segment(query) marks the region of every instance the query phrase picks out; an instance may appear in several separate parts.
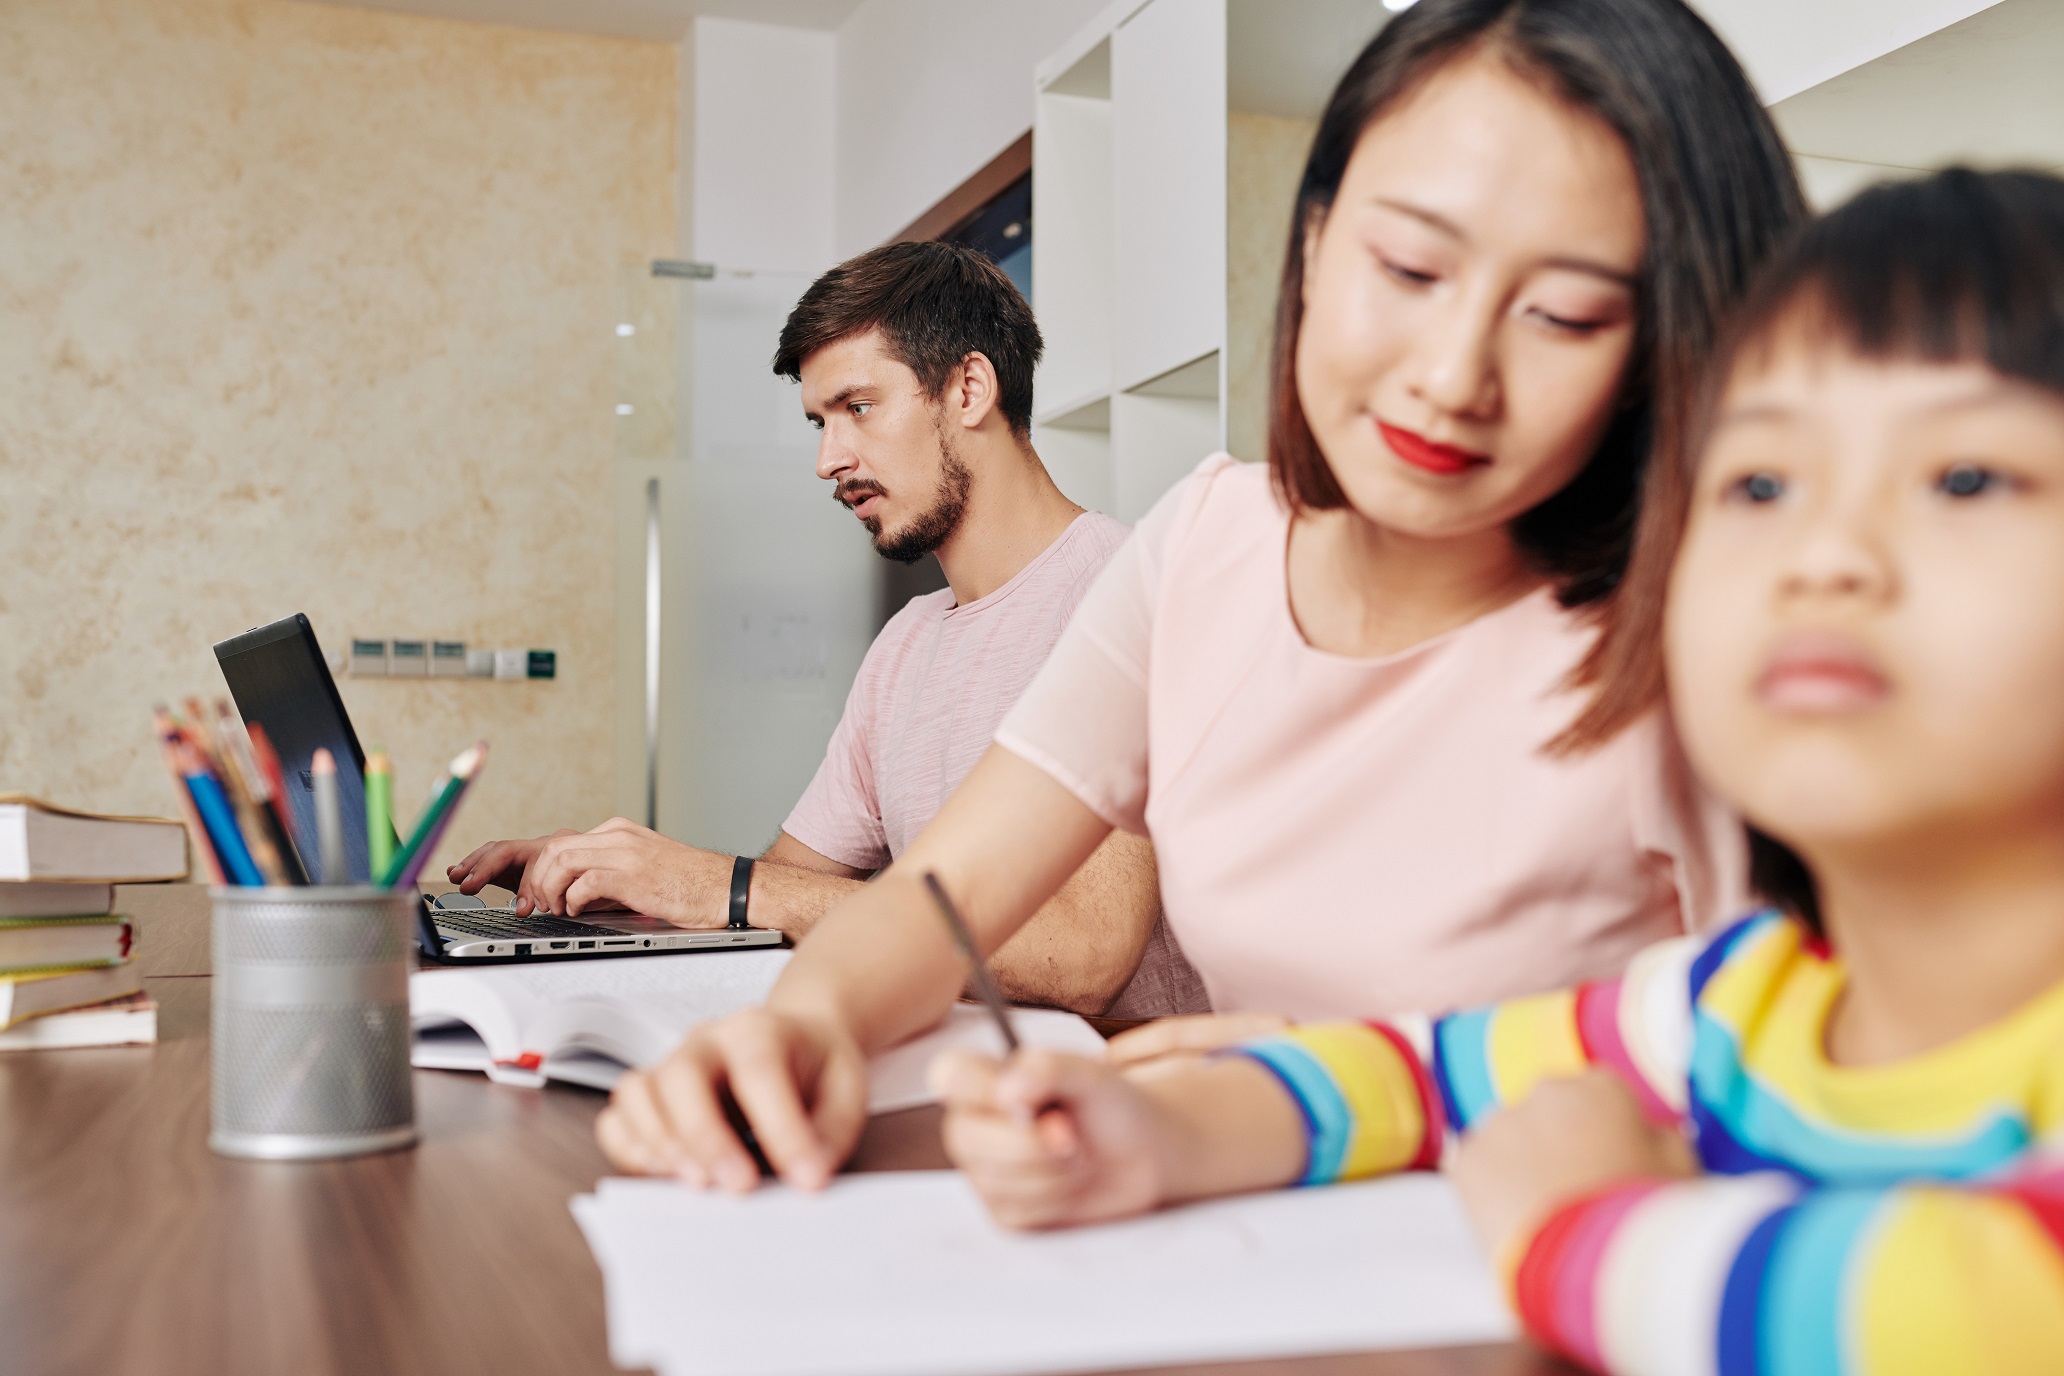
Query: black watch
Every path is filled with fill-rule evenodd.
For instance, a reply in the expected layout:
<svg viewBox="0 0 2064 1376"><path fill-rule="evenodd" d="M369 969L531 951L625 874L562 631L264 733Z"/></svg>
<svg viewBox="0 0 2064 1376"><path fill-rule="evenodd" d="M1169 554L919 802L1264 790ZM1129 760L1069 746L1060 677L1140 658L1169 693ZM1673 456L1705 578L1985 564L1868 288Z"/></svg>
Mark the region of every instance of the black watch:
<svg viewBox="0 0 2064 1376"><path fill-rule="evenodd" d="M730 890L728 917L728 928L734 930L749 928L748 909L751 877L755 862L751 857L740 855L734 861Z"/></svg>

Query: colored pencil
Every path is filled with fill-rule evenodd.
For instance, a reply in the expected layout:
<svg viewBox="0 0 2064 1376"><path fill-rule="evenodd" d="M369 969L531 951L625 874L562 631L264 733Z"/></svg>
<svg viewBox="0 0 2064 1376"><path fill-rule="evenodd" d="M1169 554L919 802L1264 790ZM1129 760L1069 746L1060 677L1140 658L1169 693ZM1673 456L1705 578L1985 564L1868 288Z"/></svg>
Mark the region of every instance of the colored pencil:
<svg viewBox="0 0 2064 1376"><path fill-rule="evenodd" d="M289 881L297 885L305 885L313 881L295 840L283 767L262 725L254 722L247 727L250 752L267 795L264 804L265 819L271 832Z"/></svg>
<svg viewBox="0 0 2064 1376"><path fill-rule="evenodd" d="M463 752L451 762L446 776L432 797L406 845L393 859L381 882L385 888L409 887L414 884L460 801L485 759L488 745L483 741Z"/></svg>
<svg viewBox="0 0 2064 1376"><path fill-rule="evenodd" d="M194 798L195 805L230 883L242 886L262 886L265 881L244 843L232 805L220 781L211 773L199 751L190 744L182 744L181 773Z"/></svg>
<svg viewBox="0 0 2064 1376"><path fill-rule="evenodd" d="M392 863L396 843L392 811L392 780L391 765L384 751L375 749L367 761L364 778L364 792L371 880L378 885Z"/></svg>
<svg viewBox="0 0 2064 1376"><path fill-rule="evenodd" d="M222 886L226 880L212 840L198 811L192 791L185 778L180 752L181 740L168 710L162 704L153 708L153 728L159 742L162 760L173 781L196 859L213 885Z"/></svg>
<svg viewBox="0 0 2064 1376"><path fill-rule="evenodd" d="M343 885L349 883L334 758L326 748L318 748L312 754L311 773L317 840L319 883L326 885Z"/></svg>
<svg viewBox="0 0 2064 1376"><path fill-rule="evenodd" d="M219 728L216 738L221 781L230 800L246 848L267 885L285 885L288 881L284 863L265 823L262 798L263 784L258 780L255 762L250 756L248 739L227 701L217 701Z"/></svg>

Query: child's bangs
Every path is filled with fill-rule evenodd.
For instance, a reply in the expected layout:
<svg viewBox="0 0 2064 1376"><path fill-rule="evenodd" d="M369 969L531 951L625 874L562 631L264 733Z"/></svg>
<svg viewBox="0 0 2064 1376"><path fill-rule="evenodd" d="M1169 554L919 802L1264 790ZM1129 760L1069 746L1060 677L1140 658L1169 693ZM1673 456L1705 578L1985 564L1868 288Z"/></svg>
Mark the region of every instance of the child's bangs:
<svg viewBox="0 0 2064 1376"><path fill-rule="evenodd" d="M2064 180L2036 173L1988 173L1952 169L1924 179L1880 185L1805 228L1763 269L1709 358L1698 398L1681 439L1649 469L1632 561L1616 595L1616 613L1574 680L1598 688L1592 704L1551 748L1564 754L1598 747L1662 701L1666 690L1660 648L1669 577L1688 510L1693 473L1721 393L1743 363L1765 363L1782 346L1831 347L1871 359L1984 363L2000 373L2064 394Z"/></svg>
<svg viewBox="0 0 2064 1376"><path fill-rule="evenodd" d="M2064 182L2037 174L1989 174L1955 168L1924 180L1882 185L1867 191L1807 229L1743 304L1713 378L1716 383L1783 343L1838 347L1869 359L1984 363L2000 373L2064 393Z"/></svg>

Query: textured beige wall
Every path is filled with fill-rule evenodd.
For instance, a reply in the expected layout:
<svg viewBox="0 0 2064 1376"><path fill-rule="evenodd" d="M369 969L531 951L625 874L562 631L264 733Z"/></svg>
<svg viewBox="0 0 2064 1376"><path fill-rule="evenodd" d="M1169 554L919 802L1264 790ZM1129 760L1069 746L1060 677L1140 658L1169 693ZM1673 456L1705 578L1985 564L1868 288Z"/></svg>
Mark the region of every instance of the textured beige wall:
<svg viewBox="0 0 2064 1376"><path fill-rule="evenodd" d="M1227 445L1241 459L1258 462L1266 457L1268 381L1277 293L1296 190L1317 122L1237 111L1228 114Z"/></svg>
<svg viewBox="0 0 2064 1376"><path fill-rule="evenodd" d="M593 823L615 809L612 755L614 321L621 264L673 250L676 50L666 45L532 32L277 0L10 0L0 7L0 650L0 784L86 807L164 812L173 799L147 741L151 701L220 690L211 642L292 611L307 611L330 649L354 634L462 638L475 645L556 648L562 676L554 683L343 681L361 736L396 753L399 796L412 815L442 761L479 735L496 753L444 850L451 855L486 837Z"/></svg>

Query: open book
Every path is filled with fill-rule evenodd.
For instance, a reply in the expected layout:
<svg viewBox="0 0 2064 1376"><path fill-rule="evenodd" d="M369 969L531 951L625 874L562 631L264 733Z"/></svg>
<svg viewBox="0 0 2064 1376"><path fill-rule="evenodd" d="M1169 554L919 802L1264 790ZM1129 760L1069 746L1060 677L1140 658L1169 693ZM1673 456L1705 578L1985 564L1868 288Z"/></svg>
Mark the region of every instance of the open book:
<svg viewBox="0 0 2064 1376"><path fill-rule="evenodd" d="M627 1067L652 1065L665 1057L692 1026L763 1002L789 957L787 950L743 950L461 969L421 970L411 976L411 1012L416 1032L412 1064L422 1068L484 1071L497 1082L534 1087L553 1080L601 1089L612 1088ZM960 1003L937 1028L875 1058L870 1068L869 1112L880 1113L933 1101L924 1079L932 1057L951 1046L1002 1054L1002 1043L986 1010ZM1081 1017L1055 1010L1014 1010L1013 1025L1024 1044L1100 1057L1103 1040Z"/></svg>

